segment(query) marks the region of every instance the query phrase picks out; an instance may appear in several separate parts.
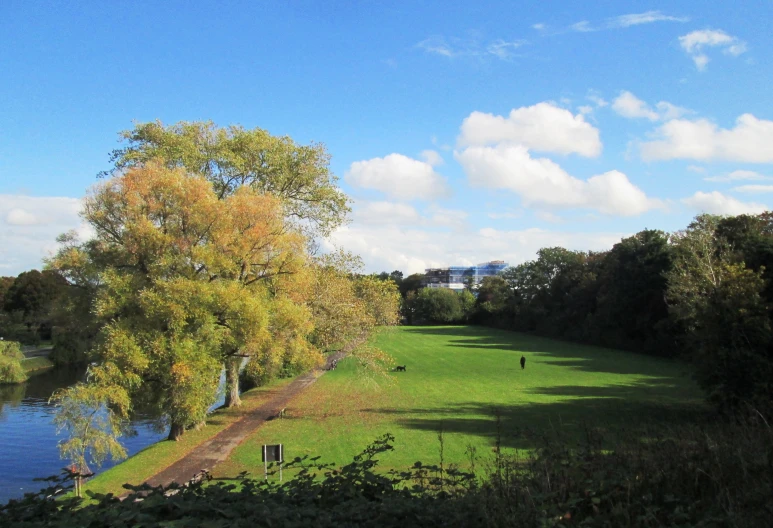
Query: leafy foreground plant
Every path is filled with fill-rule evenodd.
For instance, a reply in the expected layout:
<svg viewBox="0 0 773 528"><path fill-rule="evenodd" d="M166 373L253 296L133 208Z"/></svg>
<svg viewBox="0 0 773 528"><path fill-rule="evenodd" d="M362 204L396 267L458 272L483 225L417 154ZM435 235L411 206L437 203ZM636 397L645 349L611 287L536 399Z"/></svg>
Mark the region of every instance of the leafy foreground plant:
<svg viewBox="0 0 773 528"><path fill-rule="evenodd" d="M340 470L318 462L318 458L297 458L285 467L299 471L291 481L281 484L241 476L236 483L196 483L186 487L155 488L126 486L132 492L123 502L111 495L90 495L95 504L86 505L78 499L51 500L68 487L69 476L48 479L51 487L0 507L0 525L18 527L121 526L269 526L273 527L330 526L428 527L441 526L516 526L530 527L567 526L615 527L620 526L766 526L773 512L767 500L773 491L771 472L773 438L768 428L740 426L713 429L682 426L673 430L623 432L616 440L621 442L614 453L606 453L600 446L609 440L589 429L586 441L578 448L550 439L531 457L506 456L497 448L489 476L480 483L473 474L452 467L415 465L408 471L376 474L377 455L392 450L393 437L385 434Z"/></svg>

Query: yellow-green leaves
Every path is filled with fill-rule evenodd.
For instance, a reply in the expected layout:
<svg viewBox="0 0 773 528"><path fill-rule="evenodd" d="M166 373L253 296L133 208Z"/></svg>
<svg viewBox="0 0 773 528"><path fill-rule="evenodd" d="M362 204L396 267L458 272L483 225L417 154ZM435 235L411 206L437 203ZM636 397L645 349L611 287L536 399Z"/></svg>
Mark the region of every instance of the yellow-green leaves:
<svg viewBox="0 0 773 528"><path fill-rule="evenodd" d="M65 430L68 436L58 444L63 457L67 457L77 466L77 470L82 473L89 472L88 464L89 460L99 466L107 458L120 459L126 457L126 451L117 439L122 435L121 416L126 414L129 404L128 394L122 388L108 385L78 383L71 387L56 392L50 400L59 407L54 422L60 432Z"/></svg>
<svg viewBox="0 0 773 528"><path fill-rule="evenodd" d="M90 381L94 392L71 393L72 398L91 397L107 387L120 388L128 403L111 411L116 419L126 418L133 402L155 405L168 417L174 437L203 420L209 407L214 403L221 367L235 357L266 350L271 337L272 302L275 297L305 299L308 286L304 238L286 222L281 200L245 186L220 199L207 179L154 161L134 167L94 188L85 200L84 218L95 228L97 238L79 246L71 237L62 239L66 246L49 264L62 267L75 284L84 276L96 291L92 311L101 326ZM309 330L301 323L299 333L283 340L297 344L287 349L302 350L293 339L306 336ZM307 354L316 362L320 356L313 349ZM81 435L82 428L70 428Z"/></svg>
<svg viewBox="0 0 773 528"><path fill-rule="evenodd" d="M25 359L18 342L8 341L0 341L0 384L7 383L22 383L27 379L27 375L21 365L21 361Z"/></svg>
<svg viewBox="0 0 773 528"><path fill-rule="evenodd" d="M290 137L276 137L259 128L249 130L240 126L218 127L213 122L180 122L173 125L165 125L158 121L138 124L133 130L124 131L121 135L129 145L112 153L111 159L118 171L144 165L153 160L159 160L167 167L184 167L187 171L202 175L213 184L217 197L223 198L232 194L242 187L249 187L260 193L269 194L279 198L285 204L287 217L298 226L302 226L313 235L325 236L345 221L349 210L347 197L336 185L337 178L329 169L329 155L323 144L298 145Z"/></svg>

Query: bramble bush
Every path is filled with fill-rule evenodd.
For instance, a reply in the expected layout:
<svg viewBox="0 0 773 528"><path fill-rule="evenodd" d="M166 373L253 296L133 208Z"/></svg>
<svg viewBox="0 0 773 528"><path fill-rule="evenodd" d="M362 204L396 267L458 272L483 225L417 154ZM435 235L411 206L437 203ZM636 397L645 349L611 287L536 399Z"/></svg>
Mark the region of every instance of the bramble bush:
<svg viewBox="0 0 773 528"><path fill-rule="evenodd" d="M476 455L471 448L470 472L451 466L425 466L418 462L405 472L377 473L377 455L392 449L393 436L385 434L339 470L314 458L297 458L285 467L299 470L295 478L282 484L241 476L235 480L158 488L126 486L132 492L123 502L111 495L91 494L92 505L75 498L50 499L65 489L71 476L48 479L51 484L47 489L0 507L0 525L24 528L78 526L100 527L147 526L233 527L248 526L295 527L307 526L450 527L486 526L539 527L585 526L589 527L722 526L755 527L768 525L773 509L768 499L773 495L773 432L765 425L714 424L648 428L617 432L613 438L588 427L585 440L575 444L556 437L542 437L541 446L526 457L496 449L486 477L479 479L474 474ZM607 450L610 440L618 446L612 451Z"/></svg>

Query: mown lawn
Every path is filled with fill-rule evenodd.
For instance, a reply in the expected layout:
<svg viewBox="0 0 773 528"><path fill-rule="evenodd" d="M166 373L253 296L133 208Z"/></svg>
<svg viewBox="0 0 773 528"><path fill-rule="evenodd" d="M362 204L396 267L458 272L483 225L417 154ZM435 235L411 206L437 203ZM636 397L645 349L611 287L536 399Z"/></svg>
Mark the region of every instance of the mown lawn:
<svg viewBox="0 0 773 528"><path fill-rule="evenodd" d="M683 364L638 354L574 344L510 332L470 326L434 327L402 327L385 331L376 336L374 343L394 357L396 364L407 365L407 372L392 372L383 380L363 372L352 358L341 361L337 369L326 374L287 407L287 417L266 423L233 452L230 459L213 470L217 477L232 477L245 470L259 477L263 472L260 445L284 443L286 459L306 455L321 455L323 461L344 464L379 435L389 432L396 436L395 451L381 456L381 468L403 469L418 460L429 465L440 461L439 431L443 431L443 461L468 467L468 448L476 449L479 464L487 459L498 441L505 450L534 448L540 435L558 433L563 438L579 438L590 430L613 431L653 422L665 424L691 419L704 411L701 394L690 378ZM527 359L524 371L519 363L522 354Z"/></svg>
<svg viewBox="0 0 773 528"><path fill-rule="evenodd" d="M97 493L112 493L118 496L128 491L122 487L124 483L139 485L183 457L199 445L208 440L244 416L244 414L258 407L272 397L274 391L282 388L292 380L282 379L263 387L253 389L242 394L243 405L234 409L217 409L208 416L206 427L196 430L187 431L179 441L164 440L149 446L123 462L95 476L84 485L84 489Z"/></svg>

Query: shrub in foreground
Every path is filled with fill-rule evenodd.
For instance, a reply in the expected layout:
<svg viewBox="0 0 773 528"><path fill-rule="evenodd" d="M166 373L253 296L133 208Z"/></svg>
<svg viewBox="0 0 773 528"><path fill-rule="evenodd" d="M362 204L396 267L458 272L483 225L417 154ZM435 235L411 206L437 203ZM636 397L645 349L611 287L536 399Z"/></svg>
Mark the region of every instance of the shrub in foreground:
<svg viewBox="0 0 773 528"><path fill-rule="evenodd" d="M453 467L415 465L405 472L376 473L377 455L392 449L390 435L383 436L342 469L317 463L315 459L297 459L289 465L300 469L298 475L284 485L243 477L229 483L199 483L181 488L129 487L132 494L123 502L110 495L91 495L95 504L84 506L79 499L52 500L47 497L66 487L66 483L53 478L51 488L0 507L0 525L20 527L109 526L261 526L284 527L317 526L429 527L498 526L529 527L587 526L593 527L718 526L756 527L768 525L773 509L767 498L773 495L773 435L768 427L734 426L691 426L623 432L612 438L588 429L587 439L578 446L543 437L542 446L529 456L506 455L497 448L486 479L478 480L473 474ZM603 448L611 440L619 444L613 453ZM470 460L474 471L474 452Z"/></svg>

